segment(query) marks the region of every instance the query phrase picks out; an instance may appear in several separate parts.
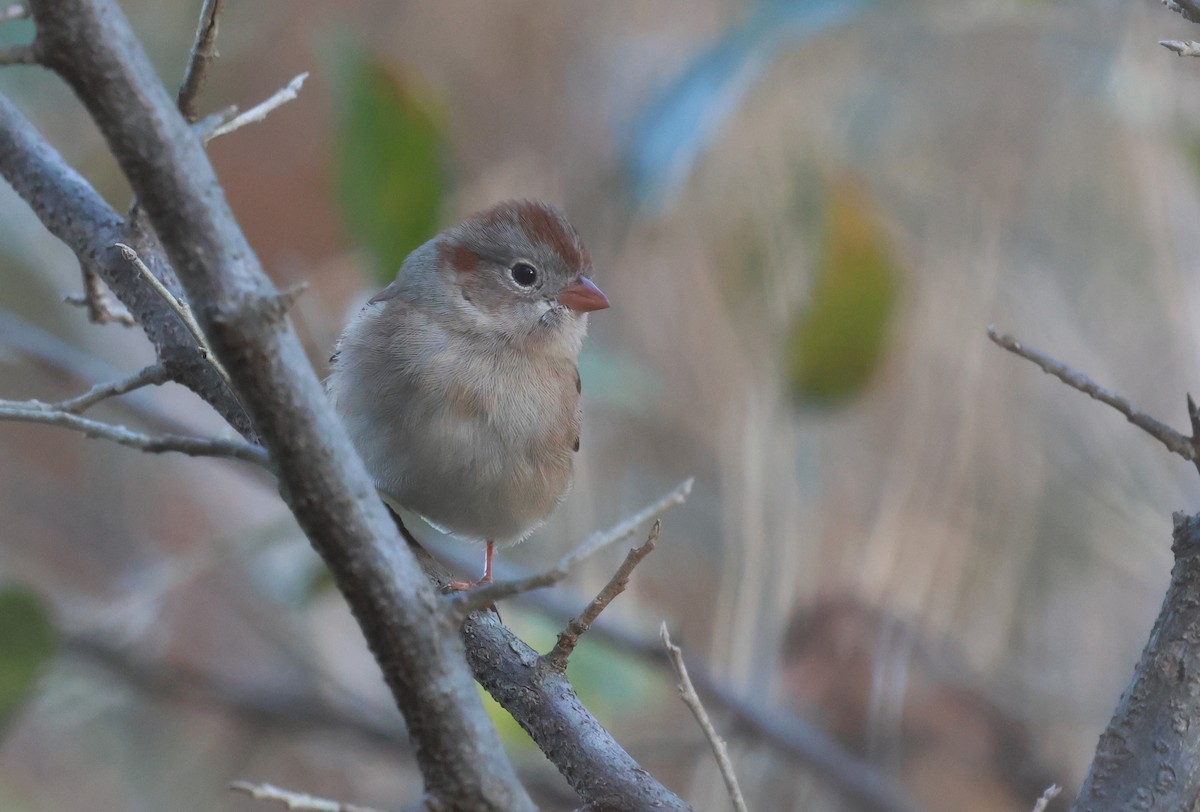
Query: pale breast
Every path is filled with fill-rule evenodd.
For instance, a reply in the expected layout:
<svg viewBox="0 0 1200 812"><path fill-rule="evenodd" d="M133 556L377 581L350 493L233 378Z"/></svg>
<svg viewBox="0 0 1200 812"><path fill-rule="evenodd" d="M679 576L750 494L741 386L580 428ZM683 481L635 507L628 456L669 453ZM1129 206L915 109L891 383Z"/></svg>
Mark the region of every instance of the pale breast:
<svg viewBox="0 0 1200 812"><path fill-rule="evenodd" d="M520 540L552 511L569 486L580 427L578 376L573 361L563 358L536 357L501 348L488 353L475 351L458 337L447 335L416 313L384 323L368 311L345 332L329 385L336 407L378 487L396 502L454 533L501 542Z"/></svg>

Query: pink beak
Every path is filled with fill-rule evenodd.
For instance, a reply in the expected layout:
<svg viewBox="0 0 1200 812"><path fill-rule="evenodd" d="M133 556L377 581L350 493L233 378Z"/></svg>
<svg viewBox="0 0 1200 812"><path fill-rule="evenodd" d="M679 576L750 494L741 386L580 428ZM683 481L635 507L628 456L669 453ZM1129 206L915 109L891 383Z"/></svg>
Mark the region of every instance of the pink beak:
<svg viewBox="0 0 1200 812"><path fill-rule="evenodd" d="M562 290L558 297L558 303L572 310L583 313L604 309L610 306L609 301L603 292L589 279L585 276L580 276L575 283Z"/></svg>

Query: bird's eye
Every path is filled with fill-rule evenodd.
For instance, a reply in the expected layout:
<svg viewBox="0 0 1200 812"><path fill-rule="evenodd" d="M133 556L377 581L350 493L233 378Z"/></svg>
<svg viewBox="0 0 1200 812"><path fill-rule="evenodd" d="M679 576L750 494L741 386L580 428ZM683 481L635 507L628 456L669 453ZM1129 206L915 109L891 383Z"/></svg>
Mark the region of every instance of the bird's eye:
<svg viewBox="0 0 1200 812"><path fill-rule="evenodd" d="M519 286L528 288L533 286L537 282L538 276L538 271L531 265L524 262L517 262L510 269L510 276Z"/></svg>

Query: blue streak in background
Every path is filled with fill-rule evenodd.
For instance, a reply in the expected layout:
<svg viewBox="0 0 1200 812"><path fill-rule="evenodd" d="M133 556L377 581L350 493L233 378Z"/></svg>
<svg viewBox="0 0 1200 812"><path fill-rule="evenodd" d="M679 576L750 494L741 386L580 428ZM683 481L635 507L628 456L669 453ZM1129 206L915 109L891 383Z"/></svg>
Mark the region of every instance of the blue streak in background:
<svg viewBox="0 0 1200 812"><path fill-rule="evenodd" d="M712 143L725 119L735 111L744 95L757 82L783 47L796 44L836 26L850 22L875 4L875 0L760 0L744 24L730 28L713 46L697 57L646 106L633 122L624 160L626 171L636 204L656 211L666 208L683 187L698 159Z"/></svg>

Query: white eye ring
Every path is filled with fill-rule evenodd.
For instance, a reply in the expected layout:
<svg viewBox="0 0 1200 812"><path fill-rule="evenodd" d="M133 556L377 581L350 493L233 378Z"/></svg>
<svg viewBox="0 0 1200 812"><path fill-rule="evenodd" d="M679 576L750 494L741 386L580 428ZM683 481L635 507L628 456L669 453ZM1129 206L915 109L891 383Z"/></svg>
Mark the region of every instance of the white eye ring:
<svg viewBox="0 0 1200 812"><path fill-rule="evenodd" d="M525 288L531 288L537 283L539 276L537 269L529 263L524 261L518 261L509 268L509 275L518 286Z"/></svg>

